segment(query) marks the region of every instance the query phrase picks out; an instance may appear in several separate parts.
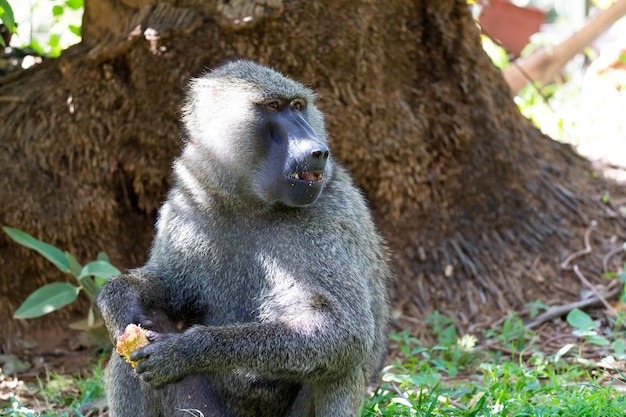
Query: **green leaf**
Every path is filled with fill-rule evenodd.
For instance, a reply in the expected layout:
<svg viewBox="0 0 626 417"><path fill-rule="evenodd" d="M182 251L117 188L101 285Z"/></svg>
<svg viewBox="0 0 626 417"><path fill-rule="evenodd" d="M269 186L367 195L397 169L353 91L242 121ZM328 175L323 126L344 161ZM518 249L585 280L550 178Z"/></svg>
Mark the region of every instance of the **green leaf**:
<svg viewBox="0 0 626 417"><path fill-rule="evenodd" d="M58 5L54 5L52 9L52 13L54 17L57 17L63 15L64 11L64 9L62 6Z"/></svg>
<svg viewBox="0 0 626 417"><path fill-rule="evenodd" d="M16 32L16 28L14 16L13 11L10 5L7 0L0 0L0 19L11 32L14 33Z"/></svg>
<svg viewBox="0 0 626 417"><path fill-rule="evenodd" d="M596 325L588 314L577 308L568 313L567 318L567 322L573 327L582 331L587 331L595 329Z"/></svg>
<svg viewBox="0 0 626 417"><path fill-rule="evenodd" d="M82 31L81 26L75 25L71 25L71 23L68 27L70 31L70 32L79 37L83 36L82 35Z"/></svg>
<svg viewBox="0 0 626 417"><path fill-rule="evenodd" d="M626 343L623 339L619 338L620 339L616 339L613 343L613 349L615 358L619 360L623 360L626 356Z"/></svg>
<svg viewBox="0 0 626 417"><path fill-rule="evenodd" d="M56 48L59 47L60 43L60 38L61 38L60 34L51 34L49 37L48 41L48 45L52 47L52 48Z"/></svg>
<svg viewBox="0 0 626 417"><path fill-rule="evenodd" d="M106 279L110 278L114 276L121 275L121 272L107 261L100 260L96 260L91 262L84 266L82 270L79 275L79 279L86 276L93 276Z"/></svg>
<svg viewBox="0 0 626 417"><path fill-rule="evenodd" d="M96 260L110 262L108 255L104 252L99 252L97 256Z"/></svg>
<svg viewBox="0 0 626 417"><path fill-rule="evenodd" d="M42 56L46 55L46 53L44 49L41 45L37 40L33 38L28 46L33 49L37 52L37 54Z"/></svg>
<svg viewBox="0 0 626 417"><path fill-rule="evenodd" d="M96 286L98 290L102 288L103 285L107 282L108 278L95 277L95 280Z"/></svg>
<svg viewBox="0 0 626 417"><path fill-rule="evenodd" d="M13 240L22 245L38 252L55 265L59 269L63 272L67 272L70 271L70 267L69 262L65 254L61 250L50 244L43 242L20 230L7 227L3 227L3 229Z"/></svg>
<svg viewBox="0 0 626 417"><path fill-rule="evenodd" d="M74 276L78 278L82 270L83 266L77 261L75 257L68 252L66 250L65 254L66 258L67 258L70 269L70 271Z"/></svg>
<svg viewBox="0 0 626 417"><path fill-rule="evenodd" d="M44 286L32 293L24 302L14 314L14 318L20 318L25 319L38 317L59 309L75 301L78 295L80 288L67 283L52 283Z"/></svg>
<svg viewBox="0 0 626 417"><path fill-rule="evenodd" d="M610 343L605 337L598 335L591 335L588 339L589 342L598 346L606 346L610 345Z"/></svg>
<svg viewBox="0 0 626 417"><path fill-rule="evenodd" d="M97 293L97 286L95 281L93 277L89 275L86 275L79 279L82 288L92 303L96 303Z"/></svg>
<svg viewBox="0 0 626 417"><path fill-rule="evenodd" d="M65 4L66 6L67 7L73 10L77 10L83 7L84 3L84 1L82 0L66 0Z"/></svg>

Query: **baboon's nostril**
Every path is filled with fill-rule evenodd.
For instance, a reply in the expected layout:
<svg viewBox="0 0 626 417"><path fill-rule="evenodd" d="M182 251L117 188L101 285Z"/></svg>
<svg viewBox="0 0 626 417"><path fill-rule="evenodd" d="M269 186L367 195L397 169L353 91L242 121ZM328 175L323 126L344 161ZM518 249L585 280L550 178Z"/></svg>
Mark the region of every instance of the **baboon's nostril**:
<svg viewBox="0 0 626 417"><path fill-rule="evenodd" d="M312 152L312 157L316 159L327 159L329 155L329 151L327 150L323 151L321 150L317 150Z"/></svg>

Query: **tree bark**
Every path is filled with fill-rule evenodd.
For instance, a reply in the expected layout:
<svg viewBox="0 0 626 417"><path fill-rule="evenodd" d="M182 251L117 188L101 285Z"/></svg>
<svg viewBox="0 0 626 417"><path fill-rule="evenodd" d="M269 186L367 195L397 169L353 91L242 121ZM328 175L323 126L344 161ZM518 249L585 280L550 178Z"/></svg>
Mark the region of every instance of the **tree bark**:
<svg viewBox="0 0 626 417"><path fill-rule="evenodd" d="M320 95L319 105L326 114L332 152L349 168L371 202L379 226L389 242L397 278L392 289L397 328L407 328L435 309L451 314L462 328L487 322L507 310L522 307L527 301L577 298L577 277L558 268L561 260L581 246L583 231L594 220L598 221L596 240L615 235L624 240L624 217L607 218L608 207L598 196L617 187L603 178L590 175L593 167L569 147L546 138L518 113L503 78L481 49L478 32L464 0L375 0L356 2L348 0L164 1L155 4L146 0L85 0L84 43L71 48L58 59L0 81L0 96L22 96L23 102L6 102L0 109L1 148L0 161L0 223L25 230L88 261L103 249L120 269L141 265L147 252L156 211L169 185L171 161L181 148L177 134L178 108L186 80L232 57L249 57L311 85ZM42 283L64 279L37 256L0 236L0 320L0 341L4 345L52 323L51 318L18 323L9 318L25 297ZM58 322L77 310L70 309L51 317ZM597 273L598 261L593 257L587 266Z"/></svg>

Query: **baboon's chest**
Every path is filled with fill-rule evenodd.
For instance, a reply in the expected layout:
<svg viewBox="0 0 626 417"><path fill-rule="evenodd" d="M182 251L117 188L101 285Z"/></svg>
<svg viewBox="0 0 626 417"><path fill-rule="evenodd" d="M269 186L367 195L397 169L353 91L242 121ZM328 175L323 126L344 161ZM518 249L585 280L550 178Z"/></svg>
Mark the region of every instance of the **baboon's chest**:
<svg viewBox="0 0 626 417"><path fill-rule="evenodd" d="M335 239L331 246L332 236L321 238L307 232L306 228L299 230L291 228L266 228L252 231L242 227L231 229L210 237L212 244L209 249L204 251L206 255L206 266L202 268L206 278L197 281L204 283L198 295L211 312L209 321L213 324L226 324L242 322L274 320L285 314L293 314L305 306L315 302L320 284L324 285L337 270L334 260L339 242ZM236 239L237 244L226 244L225 239L232 242Z"/></svg>

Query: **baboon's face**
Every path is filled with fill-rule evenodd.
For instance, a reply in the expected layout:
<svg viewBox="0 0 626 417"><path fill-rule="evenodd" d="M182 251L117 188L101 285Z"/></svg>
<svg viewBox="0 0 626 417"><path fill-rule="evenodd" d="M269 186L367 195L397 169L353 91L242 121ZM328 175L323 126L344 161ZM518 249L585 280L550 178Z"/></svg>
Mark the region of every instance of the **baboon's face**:
<svg viewBox="0 0 626 417"><path fill-rule="evenodd" d="M264 123L257 125L257 143L260 147L257 156L261 157L258 174L254 181L257 195L267 202L279 202L291 206L306 206L314 203L322 192L326 179L329 150L325 143L317 137L316 133L309 121L309 103L302 97L289 98L277 97L267 99L255 104L257 114Z"/></svg>
<svg viewBox="0 0 626 417"><path fill-rule="evenodd" d="M305 206L313 204L320 196L331 175L332 166L327 145L323 116L314 103L315 95L311 90L273 70L248 61L242 61L226 65L209 74L192 81L189 98L184 109L184 122L188 136L188 143L183 155L183 163L190 176L195 178L193 185L202 184L233 198L252 203L251 199L269 204L280 203L290 206Z"/></svg>

